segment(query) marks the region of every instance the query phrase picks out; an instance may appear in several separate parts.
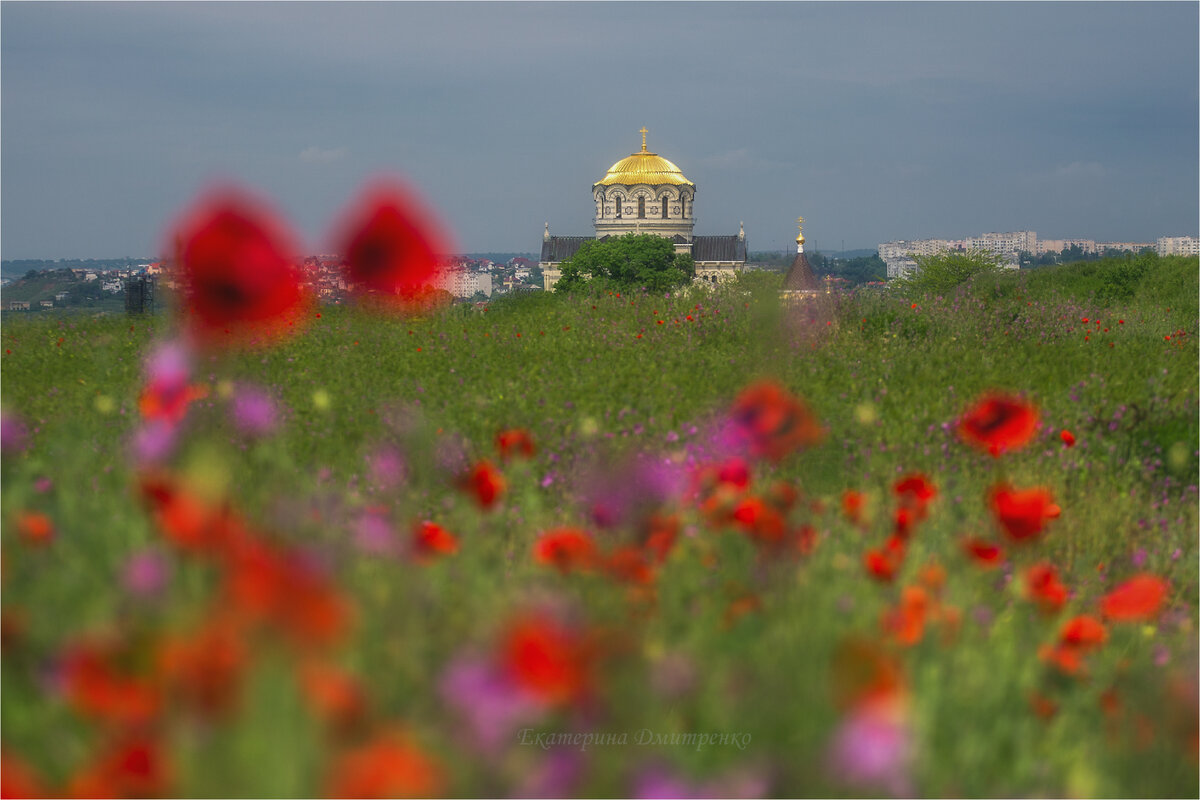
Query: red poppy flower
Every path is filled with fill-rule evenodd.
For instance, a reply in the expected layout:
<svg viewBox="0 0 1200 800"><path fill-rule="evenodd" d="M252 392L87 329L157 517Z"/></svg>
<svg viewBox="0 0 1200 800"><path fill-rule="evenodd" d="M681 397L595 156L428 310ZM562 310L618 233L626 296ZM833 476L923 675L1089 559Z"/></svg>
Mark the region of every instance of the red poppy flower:
<svg viewBox="0 0 1200 800"><path fill-rule="evenodd" d="M960 436L969 443L997 456L1004 452L1021 449L1032 440L1038 425L1038 413L1035 407L1020 399L997 393L985 396L969 409L960 420L958 428Z"/></svg>
<svg viewBox="0 0 1200 800"><path fill-rule="evenodd" d="M1001 484L991 490L989 501L994 515L1008 537L1017 542L1029 540L1039 535L1043 530L1047 521L1060 515L1061 509L1053 503L1053 498L1049 491L1043 488L1020 490Z"/></svg>
<svg viewBox="0 0 1200 800"><path fill-rule="evenodd" d="M248 656L246 646L231 619L218 617L206 623L197 633L165 639L158 652L158 666L160 678L175 697L205 715L220 715L230 712L238 700L241 679Z"/></svg>
<svg viewBox="0 0 1200 800"><path fill-rule="evenodd" d="M748 386L737 398L732 408L732 417L742 436L748 443L754 456L778 461L793 451L819 443L823 437L823 432L805 403L774 382L766 381Z"/></svg>
<svg viewBox="0 0 1200 800"><path fill-rule="evenodd" d="M292 262L296 250L282 224L244 195L229 190L205 200L177 225L173 237L178 272L187 296L188 321L196 337L206 343L253 336L275 337L297 329L290 323L303 317L302 310L309 300L302 286L302 275Z"/></svg>
<svg viewBox="0 0 1200 800"><path fill-rule="evenodd" d="M674 516L664 517L655 514L650 521L649 532L645 538L644 547L654 563L660 564L665 561L678 536L679 524L678 518Z"/></svg>
<svg viewBox="0 0 1200 800"><path fill-rule="evenodd" d="M18 514L16 522L18 532L22 540L31 545L41 546L50 543L54 537L54 526L49 516L40 512L23 511Z"/></svg>
<svg viewBox="0 0 1200 800"><path fill-rule="evenodd" d="M894 484L893 491L904 506L919 509L921 517L924 517L924 512L928 504L937 494L937 488L921 473L914 473L901 479Z"/></svg>
<svg viewBox="0 0 1200 800"><path fill-rule="evenodd" d="M732 458L717 466L717 479L719 483L745 489L750 483L750 469L744 460L739 458Z"/></svg>
<svg viewBox="0 0 1200 800"><path fill-rule="evenodd" d="M1026 573L1025 584L1027 597L1035 602L1045 613L1055 613L1065 604L1068 594L1067 588L1059 581L1058 572L1054 566L1046 562L1033 565Z"/></svg>
<svg viewBox="0 0 1200 800"><path fill-rule="evenodd" d="M1067 621L1060 630L1059 638L1061 643L1086 650L1098 647L1107 640L1107 631L1103 625L1093 617L1086 615L1079 615Z"/></svg>
<svg viewBox="0 0 1200 800"><path fill-rule="evenodd" d="M288 636L297 645L319 646L334 643L345 634L351 621L351 608L327 577L298 553L275 550L260 542L249 542L239 547L230 556L227 566L225 593L230 608L245 619L269 626Z"/></svg>
<svg viewBox="0 0 1200 800"><path fill-rule="evenodd" d="M515 455L530 459L535 455L536 451L532 436L526 429L510 429L498 433L496 439L496 444L501 460L506 461Z"/></svg>
<svg viewBox="0 0 1200 800"><path fill-rule="evenodd" d="M503 494L506 488L506 482L503 476L488 460L484 459L477 462L467 475L463 483L465 489L472 495L483 509L491 509Z"/></svg>
<svg viewBox="0 0 1200 800"><path fill-rule="evenodd" d="M300 668L300 685L306 700L317 716L335 728L343 730L349 729L364 720L367 712L367 699L361 684L354 676L331 664L310 660Z"/></svg>
<svg viewBox="0 0 1200 800"><path fill-rule="evenodd" d="M1069 430L1063 429L1060 434L1060 437L1065 446L1069 448L1074 446L1076 442L1076 438Z"/></svg>
<svg viewBox="0 0 1200 800"><path fill-rule="evenodd" d="M454 555L458 550L459 546L457 538L451 533L435 523L426 520L415 527L413 543L415 551L419 559L426 560L439 556Z"/></svg>
<svg viewBox="0 0 1200 800"><path fill-rule="evenodd" d="M534 546L534 558L537 563L554 566L563 574L578 569L589 569L597 563L598 551L591 537L583 531L572 529L561 529L548 532L542 535Z"/></svg>
<svg viewBox="0 0 1200 800"><path fill-rule="evenodd" d="M346 276L357 290L376 293L389 300L410 300L435 278L438 270L438 256L452 251L437 226L413 193L397 183L381 183L367 189L348 214L339 237L344 255Z"/></svg>
<svg viewBox="0 0 1200 800"><path fill-rule="evenodd" d="M49 791L39 774L25 761L11 752L4 750L0 752L0 798L33 798L50 796Z"/></svg>
<svg viewBox="0 0 1200 800"><path fill-rule="evenodd" d="M647 562L646 554L639 548L628 546L615 549L605 560L604 567L607 574L613 579L619 582L640 585L648 585L653 583L655 578L654 568Z"/></svg>
<svg viewBox="0 0 1200 800"><path fill-rule="evenodd" d="M931 609L932 602L925 590L918 586L909 586L903 590L898 608L886 610L881 621L884 631L897 643L904 646L910 646L920 642L923 637L927 617Z"/></svg>
<svg viewBox="0 0 1200 800"><path fill-rule="evenodd" d="M389 731L377 735L366 743L343 755L335 764L327 790L327 797L381 798L404 797L431 797L443 794L446 781L445 774L440 765L422 750L404 733Z"/></svg>
<svg viewBox="0 0 1200 800"><path fill-rule="evenodd" d="M179 381L152 381L143 391L138 402L140 414L147 420L162 420L174 424L180 422L186 415L190 403L208 396L208 388L202 384L188 385Z"/></svg>
<svg viewBox="0 0 1200 800"><path fill-rule="evenodd" d="M501 661L510 675L520 686L547 703L560 704L580 699L590 690L591 666L588 649L580 634L545 615L532 615L517 620L507 629L501 644Z"/></svg>
<svg viewBox="0 0 1200 800"><path fill-rule="evenodd" d="M758 497L751 497L743 500L735 507L731 515L732 519L744 533L760 544L778 544L783 538L785 531L785 523L781 514Z"/></svg>
<svg viewBox="0 0 1200 800"><path fill-rule="evenodd" d="M1148 574L1140 574L1119 585L1101 599L1101 611L1105 618L1114 621L1132 621L1151 620L1156 617L1168 591L1167 583L1162 578Z"/></svg>
<svg viewBox="0 0 1200 800"><path fill-rule="evenodd" d="M841 500L842 511L847 520L857 524L862 521L862 514L866 498L863 493L853 490L845 490L842 495Z"/></svg>
<svg viewBox="0 0 1200 800"><path fill-rule="evenodd" d="M870 576L878 580L889 582L893 579L903 560L905 549L904 541L900 537L892 536L882 549L873 549L866 552L864 556L864 563Z"/></svg>
<svg viewBox="0 0 1200 800"><path fill-rule="evenodd" d="M89 642L79 644L69 649L63 661L66 697L69 703L76 711L87 717L127 725L145 724L159 712L161 697L151 680L127 673L117 667L127 654L123 646Z"/></svg>
<svg viewBox="0 0 1200 800"><path fill-rule="evenodd" d="M138 734L126 737L105 748L95 762L86 766L70 780L68 789L71 796L82 797L161 797L172 795L173 774L161 740L145 735Z"/></svg>
<svg viewBox="0 0 1200 800"><path fill-rule="evenodd" d="M962 545L965 552L977 565L987 569L993 568L1000 565L1004 558L1003 550L997 545L975 537L968 537L963 540Z"/></svg>

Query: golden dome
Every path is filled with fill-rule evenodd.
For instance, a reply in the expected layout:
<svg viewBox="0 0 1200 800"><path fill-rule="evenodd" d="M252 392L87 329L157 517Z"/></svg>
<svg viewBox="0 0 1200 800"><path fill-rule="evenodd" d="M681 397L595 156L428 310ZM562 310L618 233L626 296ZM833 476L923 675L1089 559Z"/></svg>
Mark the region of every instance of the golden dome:
<svg viewBox="0 0 1200 800"><path fill-rule="evenodd" d="M647 131L642 128L642 148L640 152L636 152L614 164L596 185L611 185L615 184L628 185L642 184L651 185L682 185L695 186L682 173L680 169L670 161L646 149L645 135Z"/></svg>

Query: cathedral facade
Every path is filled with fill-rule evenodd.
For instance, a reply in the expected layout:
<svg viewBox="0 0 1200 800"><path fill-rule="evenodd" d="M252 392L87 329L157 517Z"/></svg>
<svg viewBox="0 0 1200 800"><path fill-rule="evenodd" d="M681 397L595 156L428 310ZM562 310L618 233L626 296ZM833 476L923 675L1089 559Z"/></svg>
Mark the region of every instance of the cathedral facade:
<svg viewBox="0 0 1200 800"><path fill-rule="evenodd" d="M552 236L546 223L540 261L546 291L551 291L561 274L560 264L575 254L584 241L594 238L601 240L630 233L658 235L672 240L676 252L690 253L695 263L696 280L713 283L730 278L744 268L747 251L744 229L740 225L738 234L730 236L695 236L693 232L695 185L668 159L646 149L646 129L642 127L642 149L615 163L592 188L595 207L594 236Z"/></svg>

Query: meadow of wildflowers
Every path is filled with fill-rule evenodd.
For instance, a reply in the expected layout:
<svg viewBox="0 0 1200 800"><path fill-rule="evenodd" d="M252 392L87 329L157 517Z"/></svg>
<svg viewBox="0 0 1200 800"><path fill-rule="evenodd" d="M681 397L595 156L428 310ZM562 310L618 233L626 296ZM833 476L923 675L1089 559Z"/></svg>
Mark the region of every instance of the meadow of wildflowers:
<svg viewBox="0 0 1200 800"><path fill-rule="evenodd" d="M422 303L430 248L405 196L376 189L345 222L349 272L375 291L350 307L315 306L296 289L279 232L246 200L220 196L187 215L174 234L192 292L175 314L147 317L40 316L3 325L2 779L4 795L201 796L1194 796L1197 791L1197 260L1159 259L1130 279L1105 282L1122 264L985 278L944 297L907 297L871 290L781 304L777 277L748 274L734 284L667 295L537 296L498 300L484 310Z"/></svg>

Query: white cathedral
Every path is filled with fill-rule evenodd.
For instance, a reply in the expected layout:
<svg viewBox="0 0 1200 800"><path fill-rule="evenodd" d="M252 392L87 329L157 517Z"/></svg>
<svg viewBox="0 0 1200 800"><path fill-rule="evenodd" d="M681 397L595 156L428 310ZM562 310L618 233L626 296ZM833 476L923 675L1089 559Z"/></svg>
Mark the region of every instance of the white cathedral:
<svg viewBox="0 0 1200 800"><path fill-rule="evenodd" d="M595 205L594 237L550 235L548 222L544 233L540 264L544 277L544 288L550 292L561 275L560 264L576 253L584 241L593 238L603 240L628 233L654 234L671 239L677 252L691 253L695 264L696 280L714 283L732 277L744 268L747 252L744 227L740 226L738 234L729 236L697 236L693 234L695 184L688 180L674 163L646 149L646 130L643 126L641 150L615 163L592 188Z"/></svg>

